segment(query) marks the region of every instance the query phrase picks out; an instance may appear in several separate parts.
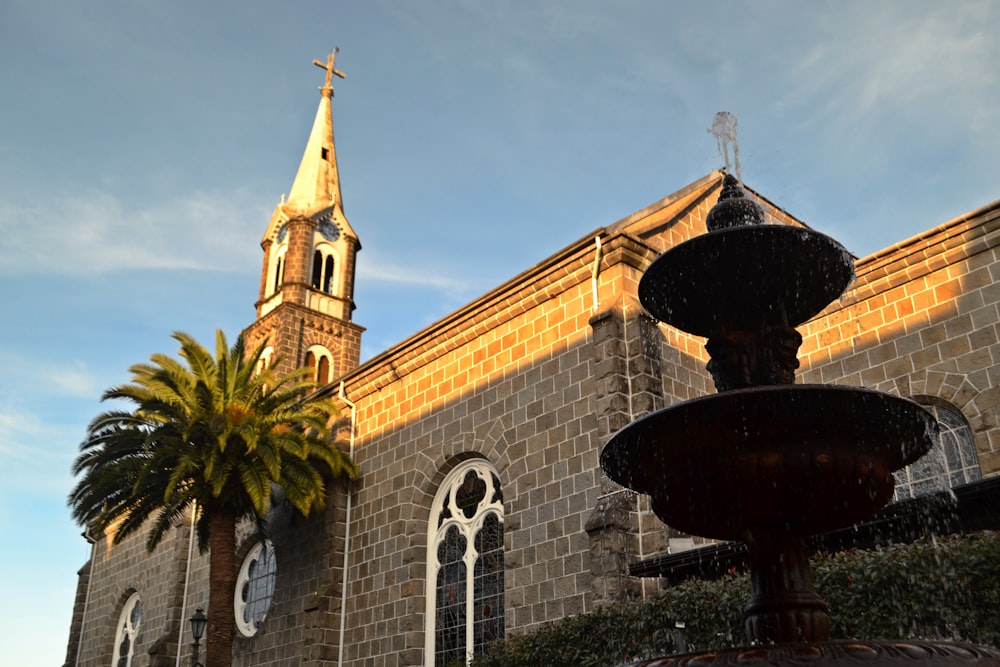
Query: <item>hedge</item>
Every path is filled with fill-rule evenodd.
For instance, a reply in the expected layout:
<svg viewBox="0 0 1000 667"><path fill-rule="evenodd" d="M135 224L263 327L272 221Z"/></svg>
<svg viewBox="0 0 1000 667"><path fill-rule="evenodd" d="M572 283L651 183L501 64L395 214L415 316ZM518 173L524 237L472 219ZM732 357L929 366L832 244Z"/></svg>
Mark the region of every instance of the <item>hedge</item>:
<svg viewBox="0 0 1000 667"><path fill-rule="evenodd" d="M869 551L850 551L813 557L812 562L817 591L829 602L833 638L876 639L948 639L1000 646L1000 535L990 532L910 544L902 544ZM492 645L472 662L473 667L610 666L676 652L725 649L746 644L741 612L749 596L748 574L735 572L714 581L691 580L641 601L608 606L588 613L562 619L527 634L511 636Z"/></svg>

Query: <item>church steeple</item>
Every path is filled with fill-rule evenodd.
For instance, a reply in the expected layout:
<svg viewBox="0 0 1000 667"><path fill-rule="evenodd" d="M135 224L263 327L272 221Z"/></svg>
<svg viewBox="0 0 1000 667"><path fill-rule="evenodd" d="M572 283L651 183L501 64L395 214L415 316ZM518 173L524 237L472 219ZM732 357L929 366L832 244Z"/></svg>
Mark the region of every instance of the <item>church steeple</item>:
<svg viewBox="0 0 1000 667"><path fill-rule="evenodd" d="M314 64L327 70L325 85L320 89L322 97L287 203L292 207L300 207L307 210L318 204L324 203L342 206L339 175L336 157L332 118L332 100L334 93L331 81L333 74L344 79L345 74L334 67L334 59L339 49L334 49L325 63L315 59Z"/></svg>
<svg viewBox="0 0 1000 667"><path fill-rule="evenodd" d="M334 67L334 60L338 49L334 49L325 63L318 60L313 62L327 71L316 116L289 195L276 206L261 243L264 257L257 308L257 321L246 330L248 338L271 340L275 353L285 359L279 370L284 373L301 366L313 367L319 381L327 382L352 369L359 361L361 328L352 323L355 265L355 256L361 246L343 211L332 121L333 76L344 78L345 74Z"/></svg>

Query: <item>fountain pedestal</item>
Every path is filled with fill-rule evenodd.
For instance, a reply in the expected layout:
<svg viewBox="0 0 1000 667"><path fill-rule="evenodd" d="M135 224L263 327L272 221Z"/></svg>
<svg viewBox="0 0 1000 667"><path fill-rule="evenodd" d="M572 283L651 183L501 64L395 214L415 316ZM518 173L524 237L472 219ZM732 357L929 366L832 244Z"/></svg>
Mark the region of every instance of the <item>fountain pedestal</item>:
<svg viewBox="0 0 1000 667"><path fill-rule="evenodd" d="M859 387L793 384L801 336L794 328L813 317L841 294L853 279L853 259L837 241L809 229L767 224L755 203L745 197L735 178L727 175L720 202L708 215L709 232L666 251L648 268L639 284L639 299L653 318L707 339L708 368L720 393L680 403L643 417L617 432L602 451L601 464L608 476L622 485L651 496L652 509L667 525L688 533L723 540L742 540L749 548L752 594L744 615L748 638L756 647L648 661L643 665L809 662L827 664L863 658L887 665L902 659L936 665L971 664L1000 666L1000 652L986 648L936 642L831 642L827 606L814 589L805 540L808 535L840 529L869 518L893 496L893 473L924 455L938 439L938 426L930 413L912 401Z"/></svg>

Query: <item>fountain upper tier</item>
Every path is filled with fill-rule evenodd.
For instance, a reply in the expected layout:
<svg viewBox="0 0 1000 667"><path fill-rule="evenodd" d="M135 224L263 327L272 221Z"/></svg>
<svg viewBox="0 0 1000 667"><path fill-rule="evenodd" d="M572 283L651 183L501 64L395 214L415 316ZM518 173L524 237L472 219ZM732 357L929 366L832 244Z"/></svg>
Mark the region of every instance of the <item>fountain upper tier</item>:
<svg viewBox="0 0 1000 667"><path fill-rule="evenodd" d="M656 259L645 272L640 282L638 292L641 303L656 319L696 335L710 337L723 330L746 329L778 324L795 327L814 316L843 293L854 278L853 262L849 253L834 239L809 229L775 224L762 224L723 229L696 237L676 246Z"/></svg>

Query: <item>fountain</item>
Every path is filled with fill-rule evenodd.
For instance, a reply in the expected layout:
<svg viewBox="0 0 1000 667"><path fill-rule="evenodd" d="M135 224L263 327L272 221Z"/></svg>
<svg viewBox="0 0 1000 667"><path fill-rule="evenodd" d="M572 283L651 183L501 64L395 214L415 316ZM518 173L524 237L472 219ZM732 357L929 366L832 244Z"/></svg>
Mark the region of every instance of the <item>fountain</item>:
<svg viewBox="0 0 1000 667"><path fill-rule="evenodd" d="M867 519L890 500L894 487L893 472L915 461L932 447L938 436L936 421L924 408L907 399L856 387L794 384L801 336L795 328L820 312L853 281L853 259L835 239L805 228L765 223L762 209L745 194L738 180L727 173L719 200L707 218L708 232L666 251L647 269L637 289L643 306L658 320L707 339L708 369L719 393L672 405L635 421L618 432L601 452L601 465L612 480L651 497L652 510L667 524L684 532L716 539L744 541L749 553L751 599L743 614L750 645L742 649L668 657L637 663L646 666L804 662L822 665L856 661L937 665L1000 665L1000 650L963 644L933 641L832 641L826 605L814 588L806 546L807 536L846 527Z"/></svg>

